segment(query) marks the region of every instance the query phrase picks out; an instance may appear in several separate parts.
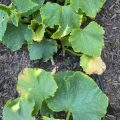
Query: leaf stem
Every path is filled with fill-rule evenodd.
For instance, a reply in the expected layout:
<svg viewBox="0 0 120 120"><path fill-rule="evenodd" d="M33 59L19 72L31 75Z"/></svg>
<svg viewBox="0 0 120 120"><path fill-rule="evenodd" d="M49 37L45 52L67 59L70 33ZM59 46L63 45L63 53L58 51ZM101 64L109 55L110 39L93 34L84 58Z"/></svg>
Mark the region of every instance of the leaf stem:
<svg viewBox="0 0 120 120"><path fill-rule="evenodd" d="M76 56L80 56L79 57L83 54L79 53L76 53L73 51L69 49L65 48L63 48L65 52L66 51L67 51Z"/></svg>
<svg viewBox="0 0 120 120"><path fill-rule="evenodd" d="M69 120L70 118L71 112L68 112L67 115L66 120Z"/></svg>

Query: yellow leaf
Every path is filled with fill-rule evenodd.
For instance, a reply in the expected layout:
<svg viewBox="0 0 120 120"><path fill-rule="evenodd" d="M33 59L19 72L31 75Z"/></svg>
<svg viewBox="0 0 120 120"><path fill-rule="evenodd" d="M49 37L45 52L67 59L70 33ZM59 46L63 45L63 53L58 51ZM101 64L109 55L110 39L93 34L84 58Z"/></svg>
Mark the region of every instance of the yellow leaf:
<svg viewBox="0 0 120 120"><path fill-rule="evenodd" d="M83 69L87 74L91 75L92 74L96 74L100 75L106 70L106 66L102 59L100 58L102 57L92 57L84 55L81 57L81 63L80 64L83 68Z"/></svg>

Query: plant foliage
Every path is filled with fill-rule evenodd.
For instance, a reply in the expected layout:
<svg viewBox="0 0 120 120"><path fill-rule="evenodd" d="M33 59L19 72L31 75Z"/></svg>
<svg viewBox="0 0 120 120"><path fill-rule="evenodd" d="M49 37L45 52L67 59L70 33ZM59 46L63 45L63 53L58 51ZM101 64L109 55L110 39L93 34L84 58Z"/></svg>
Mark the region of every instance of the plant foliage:
<svg viewBox="0 0 120 120"><path fill-rule="evenodd" d="M3 112L3 120L11 120L15 118L18 120L35 120L36 114L37 116L38 111L46 113L48 113L48 111L52 111L54 112L49 112L48 116L42 116L43 120L55 120L54 118L54 114L50 117L49 117L51 113L64 111L70 113L67 115L72 115L74 120L99 120L105 115L107 106L108 106L108 100L106 96L99 88L93 79L89 77L83 73L79 71L73 72L75 71L71 71L59 72L55 74L39 69L26 68L23 72L24 73L20 73L18 78L17 89L20 95L20 97L15 100L11 101L8 101L5 106ZM43 104L45 103L46 105Z"/></svg>
<svg viewBox="0 0 120 120"><path fill-rule="evenodd" d="M101 56L101 52L104 46L104 29L99 24L94 21L94 19L102 7L105 2L105 0L58 0L53 1L56 3L51 2L47 2L44 0L11 0L11 4L9 6L5 6L1 4L0 5L0 18L1 16L0 23L0 41L9 48L13 51L19 50L23 45L27 45L29 53L30 58L31 60L42 59L42 57L44 61L47 61L53 57L54 53L57 53L57 47L59 50L59 46L58 43L62 42L61 43L64 52L67 48L68 49L72 50L74 52L87 55L93 57L99 57ZM85 25L87 18L91 19L88 25Z"/></svg>
<svg viewBox="0 0 120 120"><path fill-rule="evenodd" d="M55 53L57 53L58 49L62 48L63 51L68 51L80 57L80 65L87 74L102 74L106 67L104 63L101 58L101 53L104 46L104 30L102 26L95 22L95 17L102 7L106 0L54 0L54 2L48 2L45 0L11 0L11 4L7 6L0 4L0 42L6 46L13 51L16 51L22 48L22 46L27 46L29 54L31 60L44 59L42 60L47 61L52 58ZM55 117L54 113L64 111L67 115L66 120L69 120L71 116L75 120L99 120L105 115L108 104L108 99L104 93L100 90L94 80L88 76L81 72L77 71L78 72L71 71L59 72L55 74L39 69L26 68L23 73L20 74L18 78L17 89L20 95L17 99L8 101L5 106L3 112L3 120L14 120L12 119L21 120L37 120L38 116L44 120L58 120L62 118Z"/></svg>

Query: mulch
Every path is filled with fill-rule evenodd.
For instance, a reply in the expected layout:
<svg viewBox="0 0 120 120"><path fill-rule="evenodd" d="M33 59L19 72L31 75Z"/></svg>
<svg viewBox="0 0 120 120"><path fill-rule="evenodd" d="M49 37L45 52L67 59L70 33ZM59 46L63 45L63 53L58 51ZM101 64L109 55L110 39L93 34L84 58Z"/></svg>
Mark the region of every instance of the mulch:
<svg viewBox="0 0 120 120"><path fill-rule="evenodd" d="M110 110L109 108L109 113L105 119L106 120L120 120L120 0L107 0L107 1L101 12L97 15L96 21L103 26L104 26L106 32L105 35L105 48L104 48L102 56L107 66L107 70L106 71L103 75L104 88L105 92L109 98L110 103L112 108ZM55 55L54 59L55 63L55 66L51 64L51 60L46 63L41 60L37 61L30 61L28 54L28 52L26 48L21 48L23 49L16 52L12 52L0 43L0 119L2 120L2 110L4 105L8 99L12 99L17 98L18 94L16 90L16 86L18 74L26 67L37 67L42 68L49 71L53 70L56 65L57 66L57 70L80 70L79 63L79 58L72 55L68 53L63 57L61 52L59 55ZM0 2L4 3L4 4L9 0L0 0Z"/></svg>

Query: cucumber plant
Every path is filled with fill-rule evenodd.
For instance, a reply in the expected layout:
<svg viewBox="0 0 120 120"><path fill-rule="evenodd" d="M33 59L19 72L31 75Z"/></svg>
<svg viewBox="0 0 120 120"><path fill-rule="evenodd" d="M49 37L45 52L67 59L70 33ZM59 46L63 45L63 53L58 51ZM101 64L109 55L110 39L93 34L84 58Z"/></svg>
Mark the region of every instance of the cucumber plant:
<svg viewBox="0 0 120 120"><path fill-rule="evenodd" d="M51 59L58 49L62 48L63 52L68 51L80 57L80 65L87 74L102 74L106 67L104 63L101 58L101 53L104 46L104 28L94 21L96 16L104 4L106 0L55 0L51 1L41 0L11 0L11 4L7 6L0 4L0 42L13 51L17 51L23 46L27 46L29 54L31 60L43 59L45 61ZM53 112L57 112L62 111L68 112L67 120L72 116L74 120L99 120L105 114L105 110L107 106L107 98L98 88L92 79L80 72L75 72L71 71L58 73L54 75L51 74L42 70L27 69L24 75L20 75L20 77L18 80L18 91L20 91L20 98L13 101L9 101L4 108L3 117L4 120L13 120L15 117L19 120L34 120L39 111L43 111L44 106L41 105L45 102L47 107ZM54 119L54 116L49 118L51 115L47 116L41 114L45 120ZM90 18L90 22L86 21ZM31 72L31 74L28 73Z"/></svg>
<svg viewBox="0 0 120 120"><path fill-rule="evenodd" d="M64 52L67 51L72 52L72 53L81 57L80 64L83 68L83 69L87 74L91 74L95 73L100 74L106 69L105 65L101 58L101 52L104 46L104 28L94 21L94 19L101 8L105 2L105 0L54 0L54 2L47 2L44 0L11 0L11 5L7 6L0 4L0 18L1 16L0 23L0 42L5 45L13 51L19 50L23 45L27 45L28 50L29 54L31 60L42 59L45 61L47 61L53 57L54 53L57 53L57 50L62 47ZM85 25L87 18L91 19L86 26ZM95 61L96 64L91 71L91 67Z"/></svg>

